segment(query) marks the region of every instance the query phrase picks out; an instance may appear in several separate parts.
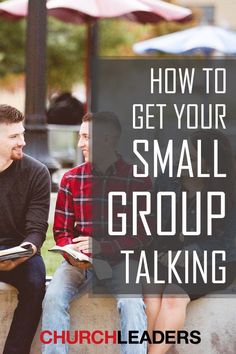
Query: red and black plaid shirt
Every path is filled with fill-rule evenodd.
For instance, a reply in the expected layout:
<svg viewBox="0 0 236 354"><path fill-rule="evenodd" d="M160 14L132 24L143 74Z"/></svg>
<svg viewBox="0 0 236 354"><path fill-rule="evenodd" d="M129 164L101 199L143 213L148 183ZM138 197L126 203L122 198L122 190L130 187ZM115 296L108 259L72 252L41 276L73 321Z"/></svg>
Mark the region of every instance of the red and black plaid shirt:
<svg viewBox="0 0 236 354"><path fill-rule="evenodd" d="M132 191L150 191L151 187L151 180L148 178L133 178L133 166L126 163L123 159L119 158L107 171L105 176L93 169L91 163L85 163L70 170L63 176L58 194L56 206L54 225L54 235L56 244L61 246L72 243L72 239L80 235L87 236L100 235L99 239L101 247L102 253L111 256L121 249L144 249L151 241L151 237L145 234L144 227L139 219L138 236L131 236L132 232L131 228L132 218ZM119 191L126 192L127 200L126 205L122 205L119 197L113 204L113 223L115 229L120 230L120 219L117 213L126 213L127 217L127 235L123 236L109 236L107 231L108 219L108 193L111 191Z"/></svg>

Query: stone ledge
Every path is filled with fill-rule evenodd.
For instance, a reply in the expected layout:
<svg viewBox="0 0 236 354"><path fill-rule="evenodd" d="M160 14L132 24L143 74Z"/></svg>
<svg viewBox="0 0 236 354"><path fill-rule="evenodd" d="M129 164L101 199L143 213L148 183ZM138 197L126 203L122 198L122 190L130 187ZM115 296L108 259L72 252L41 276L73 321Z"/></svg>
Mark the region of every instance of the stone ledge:
<svg viewBox="0 0 236 354"><path fill-rule="evenodd" d="M178 344L168 353L173 354L200 354L204 353L213 354L232 354L236 353L236 330L235 326L236 304L236 300L235 295L225 295L220 298L212 296L204 297L191 303L188 308L185 329L189 331L196 329L201 332L201 343L197 345L191 344ZM104 298L97 298L85 295L78 299L74 300L71 306L71 331L78 330L113 330L119 328L119 320L116 308L116 302L112 297ZM2 352L6 336L8 332L12 317L17 301L17 291L14 287L0 282L0 352ZM118 345L86 345L80 346L76 344L70 347L70 354L104 354L109 353L116 354L120 353ZM39 327L32 346L31 354L41 354L41 347L39 341L40 325ZM233 284L232 291L236 288Z"/></svg>
<svg viewBox="0 0 236 354"><path fill-rule="evenodd" d="M17 303L17 289L12 286L8 284L1 282L0 283L0 324L1 322L0 331L0 353L2 353L6 337L8 333L10 326L13 313Z"/></svg>
<svg viewBox="0 0 236 354"><path fill-rule="evenodd" d="M17 289L11 285L6 283L0 282L0 292L3 291L7 291L11 292L12 291L17 293Z"/></svg>

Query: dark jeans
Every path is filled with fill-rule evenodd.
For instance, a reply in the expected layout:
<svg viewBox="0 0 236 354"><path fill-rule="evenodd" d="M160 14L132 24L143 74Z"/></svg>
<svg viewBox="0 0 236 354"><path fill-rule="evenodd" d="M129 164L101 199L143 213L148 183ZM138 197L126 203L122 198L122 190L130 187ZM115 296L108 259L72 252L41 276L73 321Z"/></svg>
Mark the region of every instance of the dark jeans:
<svg viewBox="0 0 236 354"><path fill-rule="evenodd" d="M3 354L29 354L31 345L33 339L40 319L42 308L42 302L45 292L45 267L41 256L37 254L11 271L0 271L0 281L8 283L17 288L19 292L18 297L18 304L15 310L12 322L6 341ZM0 246L0 249L9 248Z"/></svg>

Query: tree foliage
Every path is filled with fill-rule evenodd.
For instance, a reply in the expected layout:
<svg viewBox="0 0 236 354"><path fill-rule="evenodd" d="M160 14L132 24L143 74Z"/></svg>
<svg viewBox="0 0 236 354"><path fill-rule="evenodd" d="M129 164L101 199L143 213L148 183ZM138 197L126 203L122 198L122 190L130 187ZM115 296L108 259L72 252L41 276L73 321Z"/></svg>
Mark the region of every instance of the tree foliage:
<svg viewBox="0 0 236 354"><path fill-rule="evenodd" d="M86 42L87 30L86 25L74 25L62 22L50 17L48 21L47 54L47 78L49 91L58 90L70 90L73 84L83 80L85 76L85 68L87 41ZM99 53L103 56L133 56L132 47L135 42L177 30L183 28L183 25L170 23L165 23L154 25L140 25L132 22L116 19L99 21ZM25 37L26 21L6 21L1 19L0 24L0 79L11 77L15 75L24 73L25 65Z"/></svg>
<svg viewBox="0 0 236 354"><path fill-rule="evenodd" d="M73 84L82 80L84 72L84 63L86 55L85 45L86 47L86 27L83 25L79 26L77 25L73 25L61 22L49 17L48 26L47 55L47 70L49 87L53 89L57 89L70 90Z"/></svg>
<svg viewBox="0 0 236 354"><path fill-rule="evenodd" d="M85 63L87 54L87 25L75 25L64 23L53 18L48 18L48 25L47 48L47 79L50 90L70 90L73 84L83 80L85 76L86 67ZM152 26L143 26L123 20L104 20L99 22L99 54L105 56L120 56L135 55L132 51L132 44L139 40L147 38ZM0 21L0 78L4 78L8 76L14 74L24 73L25 63L25 29L26 25L25 21L14 21L16 22Z"/></svg>
<svg viewBox="0 0 236 354"><path fill-rule="evenodd" d="M18 74L24 72L25 60L25 21L14 21L10 22L1 19L0 24L0 77L3 77L10 73L14 74Z"/></svg>

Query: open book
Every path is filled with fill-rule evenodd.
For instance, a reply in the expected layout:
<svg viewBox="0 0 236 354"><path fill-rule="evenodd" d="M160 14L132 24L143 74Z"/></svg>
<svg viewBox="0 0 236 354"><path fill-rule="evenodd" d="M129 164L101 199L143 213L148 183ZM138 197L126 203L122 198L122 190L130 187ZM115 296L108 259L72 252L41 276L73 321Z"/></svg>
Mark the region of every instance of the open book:
<svg viewBox="0 0 236 354"><path fill-rule="evenodd" d="M83 262L88 262L93 263L94 270L98 278L98 279L102 280L103 279L107 279L112 277L112 270L110 266L107 261L100 259L96 258L92 260L92 258L86 255L79 251L74 250L72 244L67 244L69 245L61 246L56 246L52 247L49 251L63 254L63 253L67 254L71 256L76 260Z"/></svg>
<svg viewBox="0 0 236 354"><path fill-rule="evenodd" d="M55 246L48 250L50 251L55 252L63 254L64 253L69 255L75 259L76 260L84 262L88 262L92 263L92 258L81 252L73 249L73 245L72 244L68 244L64 246Z"/></svg>
<svg viewBox="0 0 236 354"><path fill-rule="evenodd" d="M30 244L26 244L28 245L12 247L8 249L2 250L0 252L0 261L15 259L23 257L30 256L33 254L33 249L31 245Z"/></svg>

